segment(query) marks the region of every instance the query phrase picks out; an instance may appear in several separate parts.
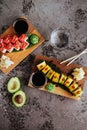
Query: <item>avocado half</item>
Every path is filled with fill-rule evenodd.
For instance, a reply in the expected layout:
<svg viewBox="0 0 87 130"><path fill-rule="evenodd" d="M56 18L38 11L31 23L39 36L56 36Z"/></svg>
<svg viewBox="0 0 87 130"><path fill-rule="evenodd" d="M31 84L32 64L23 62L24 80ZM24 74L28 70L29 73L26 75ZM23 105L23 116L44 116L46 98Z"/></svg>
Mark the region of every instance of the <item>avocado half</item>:
<svg viewBox="0 0 87 130"><path fill-rule="evenodd" d="M21 90L17 91L12 97L12 100L13 104L17 107L21 107L25 104L26 100L26 96L24 92Z"/></svg>
<svg viewBox="0 0 87 130"><path fill-rule="evenodd" d="M8 80L7 88L9 93L14 93L20 89L20 79L17 77L14 77L10 78L9 82Z"/></svg>

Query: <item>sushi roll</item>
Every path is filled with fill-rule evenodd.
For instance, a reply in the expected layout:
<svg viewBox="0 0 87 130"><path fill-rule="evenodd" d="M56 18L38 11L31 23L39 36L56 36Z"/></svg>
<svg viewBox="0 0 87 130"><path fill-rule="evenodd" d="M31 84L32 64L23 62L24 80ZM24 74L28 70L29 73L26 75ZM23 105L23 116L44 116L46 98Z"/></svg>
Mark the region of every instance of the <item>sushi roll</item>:
<svg viewBox="0 0 87 130"><path fill-rule="evenodd" d="M26 34L22 34L19 38L18 40L23 43L23 42L27 40L28 38Z"/></svg>
<svg viewBox="0 0 87 130"><path fill-rule="evenodd" d="M64 84L65 80L66 82L67 76L65 74L61 74L59 81L60 84Z"/></svg>
<svg viewBox="0 0 87 130"><path fill-rule="evenodd" d="M13 45L15 50L20 50L21 42L20 41L16 41Z"/></svg>
<svg viewBox="0 0 87 130"><path fill-rule="evenodd" d="M2 37L0 37L0 43L3 43L4 41Z"/></svg>
<svg viewBox="0 0 87 130"><path fill-rule="evenodd" d="M44 69L41 71L45 74L52 68L48 65L46 65Z"/></svg>
<svg viewBox="0 0 87 130"><path fill-rule="evenodd" d="M42 62L37 65L38 70L41 70L47 65L45 61Z"/></svg>
<svg viewBox="0 0 87 130"><path fill-rule="evenodd" d="M55 72L54 70L50 69L48 73L46 75L47 78L51 79L53 76Z"/></svg>
<svg viewBox="0 0 87 130"><path fill-rule="evenodd" d="M10 35L6 35L4 38L4 42L5 44L9 44L10 43L12 39Z"/></svg>
<svg viewBox="0 0 87 130"><path fill-rule="evenodd" d="M69 77L68 77L64 84L66 87L70 87L68 86L72 83L73 79Z"/></svg>
<svg viewBox="0 0 87 130"><path fill-rule="evenodd" d="M20 47L23 51L24 50L29 46L29 43L24 41L25 42L22 42Z"/></svg>
<svg viewBox="0 0 87 130"><path fill-rule="evenodd" d="M80 97L83 93L83 91L81 87L80 87L74 91L73 92L74 95L78 97Z"/></svg>
<svg viewBox="0 0 87 130"><path fill-rule="evenodd" d="M69 86L69 88L70 92L74 91L77 87L78 89L78 84L74 82Z"/></svg>
<svg viewBox="0 0 87 130"><path fill-rule="evenodd" d="M0 43L0 52L5 53L6 51L6 47L5 49L4 43Z"/></svg>
<svg viewBox="0 0 87 130"><path fill-rule="evenodd" d="M18 40L18 36L17 35L13 35L11 41L14 45Z"/></svg>
<svg viewBox="0 0 87 130"><path fill-rule="evenodd" d="M11 42L7 44L5 44L5 48L8 52L12 52L14 48L13 44L11 44Z"/></svg>
<svg viewBox="0 0 87 130"><path fill-rule="evenodd" d="M59 73L55 72L52 79L53 82L58 83L60 75Z"/></svg>

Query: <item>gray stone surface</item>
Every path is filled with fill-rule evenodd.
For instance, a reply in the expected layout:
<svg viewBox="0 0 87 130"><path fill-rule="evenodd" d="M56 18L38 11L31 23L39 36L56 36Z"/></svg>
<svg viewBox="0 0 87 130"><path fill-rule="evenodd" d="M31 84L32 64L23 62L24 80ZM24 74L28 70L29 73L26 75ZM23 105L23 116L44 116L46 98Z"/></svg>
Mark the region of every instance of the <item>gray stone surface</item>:
<svg viewBox="0 0 87 130"><path fill-rule="evenodd" d="M0 0L0 33L4 32L13 22L15 19L23 15L27 16L27 18L29 18L33 24L39 31L44 37L46 41L16 67L7 75L6 75L1 72L0 73L0 130L87 130L87 81L86 81L83 95L81 101L77 101L73 100L57 95L50 94L48 93L42 92L36 89L32 89L28 87L27 88L28 81L31 71L31 67L33 63L34 59L33 55L42 54L50 57L54 57L62 60L70 57L80 52L85 48L87 47L87 0ZM6 84L8 80L8 79L13 76L17 76L21 79L22 83L22 88L25 92L27 96L27 101L26 105L22 108L19 109L14 107L11 102L11 97L8 93L6 89ZM69 43L65 49L60 48L56 48L56 49L51 46L49 41L51 32L56 28L61 28L59 27L64 27L69 30L70 34L70 41ZM87 66L87 59L86 61L87 54L85 54L75 61L75 63L79 63L79 64Z"/></svg>

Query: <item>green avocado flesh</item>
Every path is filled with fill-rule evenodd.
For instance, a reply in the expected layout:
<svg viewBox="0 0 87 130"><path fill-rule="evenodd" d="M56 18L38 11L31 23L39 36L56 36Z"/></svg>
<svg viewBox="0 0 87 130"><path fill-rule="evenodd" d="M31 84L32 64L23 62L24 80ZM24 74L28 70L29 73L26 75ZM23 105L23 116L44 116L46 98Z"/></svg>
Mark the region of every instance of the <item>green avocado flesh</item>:
<svg viewBox="0 0 87 130"><path fill-rule="evenodd" d="M21 107L25 104L26 100L26 96L24 92L20 90L18 91L12 96L12 100L13 104L17 107Z"/></svg>
<svg viewBox="0 0 87 130"><path fill-rule="evenodd" d="M29 39L30 41L30 43L35 44L37 44L39 42L39 38L36 34L32 34Z"/></svg>
<svg viewBox="0 0 87 130"><path fill-rule="evenodd" d="M17 77L13 77L8 81L7 88L9 92L10 93L14 93L20 89L20 79Z"/></svg>

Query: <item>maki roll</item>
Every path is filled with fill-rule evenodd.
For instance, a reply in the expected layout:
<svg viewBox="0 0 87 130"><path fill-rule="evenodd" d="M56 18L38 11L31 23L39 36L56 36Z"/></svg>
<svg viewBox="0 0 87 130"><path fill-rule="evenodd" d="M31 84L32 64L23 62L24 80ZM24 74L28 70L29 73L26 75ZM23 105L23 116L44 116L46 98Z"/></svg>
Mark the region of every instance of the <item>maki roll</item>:
<svg viewBox="0 0 87 130"><path fill-rule="evenodd" d="M59 73L55 72L53 76L52 80L54 83L58 83L60 75Z"/></svg>
<svg viewBox="0 0 87 130"><path fill-rule="evenodd" d="M45 74L52 68L48 65L46 65L44 69L41 71Z"/></svg>
<svg viewBox="0 0 87 130"><path fill-rule="evenodd" d="M74 91L77 87L78 89L78 84L74 82L69 86L69 88L70 92Z"/></svg>
<svg viewBox="0 0 87 130"><path fill-rule="evenodd" d="M49 71L46 75L47 78L51 79L53 76L55 72L55 71L51 69L50 71L49 69Z"/></svg>
<svg viewBox="0 0 87 130"><path fill-rule="evenodd" d="M24 42L20 44L22 45L19 47L23 50L25 50L29 45L29 43L28 42Z"/></svg>
<svg viewBox="0 0 87 130"><path fill-rule="evenodd" d="M64 84L65 80L66 82L67 76L65 74L61 74L59 81L60 84Z"/></svg>
<svg viewBox="0 0 87 130"><path fill-rule="evenodd" d="M80 87L74 91L73 92L74 95L78 97L80 97L82 95L83 91L81 87Z"/></svg>
<svg viewBox="0 0 87 130"><path fill-rule="evenodd" d="M14 44L15 43L18 41L18 36L17 35L13 35L12 38L11 42Z"/></svg>
<svg viewBox="0 0 87 130"><path fill-rule="evenodd" d="M4 42L4 40L1 36L0 39L0 44Z"/></svg>
<svg viewBox="0 0 87 130"><path fill-rule="evenodd" d="M8 35L4 37L4 42L5 44L9 44L10 43L12 39L10 35Z"/></svg>
<svg viewBox="0 0 87 130"><path fill-rule="evenodd" d="M13 45L15 50L20 50L21 42L20 41L16 41Z"/></svg>
<svg viewBox="0 0 87 130"><path fill-rule="evenodd" d="M66 87L70 87L68 86L72 83L73 79L69 77L68 77L64 84Z"/></svg>
<svg viewBox="0 0 87 130"><path fill-rule="evenodd" d="M38 70L41 70L47 65L45 61L41 62L41 63L37 65Z"/></svg>
<svg viewBox="0 0 87 130"><path fill-rule="evenodd" d="M0 52L5 53L6 51L6 49L4 43L0 43Z"/></svg>
<svg viewBox="0 0 87 130"><path fill-rule="evenodd" d="M18 40L21 42L23 42L27 40L28 38L26 34L22 34L19 38Z"/></svg>
<svg viewBox="0 0 87 130"><path fill-rule="evenodd" d="M7 44L5 44L5 48L8 52L12 52L14 48L13 44L10 42Z"/></svg>

